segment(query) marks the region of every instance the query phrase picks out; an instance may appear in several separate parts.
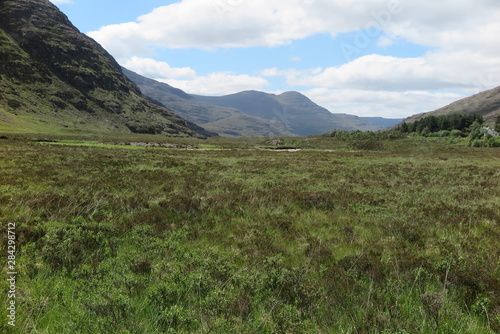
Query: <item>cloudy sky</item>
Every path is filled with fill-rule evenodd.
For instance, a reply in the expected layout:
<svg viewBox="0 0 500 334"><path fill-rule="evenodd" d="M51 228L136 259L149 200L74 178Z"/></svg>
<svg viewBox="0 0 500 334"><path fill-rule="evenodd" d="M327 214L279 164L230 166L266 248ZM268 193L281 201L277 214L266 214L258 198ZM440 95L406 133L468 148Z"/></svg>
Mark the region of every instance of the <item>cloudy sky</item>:
<svg viewBox="0 0 500 334"><path fill-rule="evenodd" d="M206 95L224 95L252 89L275 93L293 90L302 92L315 102L334 112L364 116L403 117L441 107L463 97L500 85L500 0L196 0L123 0L119 2L96 0L52 0L79 29L99 42L124 66L145 76L162 81L191 93Z"/></svg>

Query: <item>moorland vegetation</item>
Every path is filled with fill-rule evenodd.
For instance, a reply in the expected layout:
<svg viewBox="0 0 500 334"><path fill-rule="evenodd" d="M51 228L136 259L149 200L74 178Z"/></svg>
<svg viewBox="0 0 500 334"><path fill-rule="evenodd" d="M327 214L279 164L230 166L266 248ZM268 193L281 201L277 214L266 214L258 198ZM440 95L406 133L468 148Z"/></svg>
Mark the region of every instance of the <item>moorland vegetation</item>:
<svg viewBox="0 0 500 334"><path fill-rule="evenodd" d="M1 322L2 331L16 333L411 333L494 333L500 331L500 247L500 154L497 149L467 147L468 138L426 138L393 134L395 138L341 138L345 134L272 140L263 138L198 140L134 135L89 138L39 135L6 135L0 142L0 221L17 223L18 317L15 329ZM1 246L5 253L7 234L0 230ZM7 280L1 280L0 289L4 295L9 289ZM2 319L5 319L6 301L2 299ZM151 143L171 143L168 149ZM141 141L152 145L130 145Z"/></svg>

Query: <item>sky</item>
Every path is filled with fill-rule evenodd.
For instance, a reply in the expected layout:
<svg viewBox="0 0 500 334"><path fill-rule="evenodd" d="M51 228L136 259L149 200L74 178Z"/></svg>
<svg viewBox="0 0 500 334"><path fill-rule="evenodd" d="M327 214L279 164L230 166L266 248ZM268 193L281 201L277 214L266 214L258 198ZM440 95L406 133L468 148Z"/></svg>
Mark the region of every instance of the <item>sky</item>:
<svg viewBox="0 0 500 334"><path fill-rule="evenodd" d="M393 118L403 118L417 113L435 110L459 99L500 85L500 0L210 0L122 0L118 1L86 0L50 0L64 12L79 30L96 40L123 66L144 76L164 82L192 94L219 96L246 90L259 90L276 94L288 91L299 91L318 104L336 113Z"/></svg>

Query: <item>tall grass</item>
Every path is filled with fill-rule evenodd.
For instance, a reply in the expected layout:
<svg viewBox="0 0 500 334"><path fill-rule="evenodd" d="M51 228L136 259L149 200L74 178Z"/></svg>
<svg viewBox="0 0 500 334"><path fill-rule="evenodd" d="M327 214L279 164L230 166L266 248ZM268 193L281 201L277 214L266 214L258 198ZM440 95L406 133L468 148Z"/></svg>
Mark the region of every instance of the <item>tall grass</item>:
<svg viewBox="0 0 500 334"><path fill-rule="evenodd" d="M0 140L0 222L17 221L19 313L18 327L12 329L2 320L1 329L15 333L464 333L493 333L500 330L500 281L498 240L500 236L500 151L493 149L468 148L416 140L384 140L365 146L329 138L312 137L293 142L305 150L294 152L258 149L269 145L265 139L230 141L218 138L194 144L217 149L119 149L115 147L50 145L24 139ZM0 288L5 296L9 288L3 279ZM6 230L0 232L5 250Z"/></svg>

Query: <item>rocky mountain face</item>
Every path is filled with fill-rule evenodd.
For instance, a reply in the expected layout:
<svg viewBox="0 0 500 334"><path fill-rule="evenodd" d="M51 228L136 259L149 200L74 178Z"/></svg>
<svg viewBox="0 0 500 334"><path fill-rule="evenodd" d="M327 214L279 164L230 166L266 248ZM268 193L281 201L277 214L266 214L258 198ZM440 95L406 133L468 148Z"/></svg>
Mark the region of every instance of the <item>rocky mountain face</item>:
<svg viewBox="0 0 500 334"><path fill-rule="evenodd" d="M410 123L422 118L433 115L437 116L455 114L477 114L482 116L488 125L493 125L495 118L500 115L500 86L495 88L488 90L460 100L442 108L429 112L418 114L411 116L405 120L406 123Z"/></svg>
<svg viewBox="0 0 500 334"><path fill-rule="evenodd" d="M198 126L181 118L167 109L156 104L142 94L138 87L123 74L119 65L98 43L78 31L58 8L46 0L0 0L0 129L16 131L109 131L160 134L176 136L207 136L211 134Z"/></svg>
<svg viewBox="0 0 500 334"><path fill-rule="evenodd" d="M288 92L278 95L255 91L246 91L234 94L218 97L191 95L169 85L146 78L131 71L123 69L124 73L135 83L139 86L144 94L168 107L182 117L222 136L295 136L318 135L337 129L346 130L378 130L385 127L356 116L344 114L333 114L326 109L319 106L305 96L297 92ZM398 123L394 120L391 124Z"/></svg>

